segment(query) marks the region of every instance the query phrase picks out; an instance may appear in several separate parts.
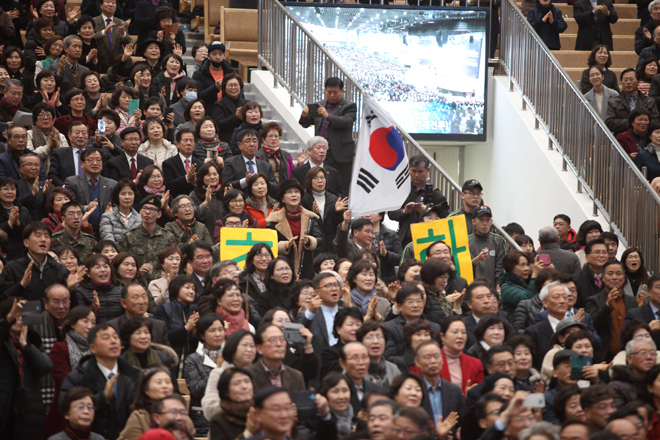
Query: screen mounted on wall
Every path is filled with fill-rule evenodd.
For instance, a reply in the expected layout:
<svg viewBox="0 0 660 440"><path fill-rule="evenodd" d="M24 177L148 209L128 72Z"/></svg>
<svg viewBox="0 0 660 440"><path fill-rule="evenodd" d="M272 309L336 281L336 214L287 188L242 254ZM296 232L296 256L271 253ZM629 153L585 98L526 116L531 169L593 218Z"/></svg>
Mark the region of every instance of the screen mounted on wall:
<svg viewBox="0 0 660 440"><path fill-rule="evenodd" d="M416 138L424 140L483 141L486 137L486 97L488 42L488 10L481 8L400 7L396 6L301 3L285 3L286 7L352 77L389 112L401 127Z"/></svg>

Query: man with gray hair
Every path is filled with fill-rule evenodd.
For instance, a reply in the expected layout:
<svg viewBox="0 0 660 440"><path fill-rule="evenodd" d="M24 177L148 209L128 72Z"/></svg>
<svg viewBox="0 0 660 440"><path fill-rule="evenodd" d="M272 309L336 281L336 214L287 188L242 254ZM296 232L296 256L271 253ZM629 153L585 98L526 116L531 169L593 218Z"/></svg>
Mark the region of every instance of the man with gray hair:
<svg viewBox="0 0 660 440"><path fill-rule="evenodd" d="M172 204L172 212L175 216L175 220L166 224L164 229L170 231L174 236L178 238L180 242L179 247L184 248L190 243L200 240L204 241L211 245L213 244L213 238L203 222L196 221L195 216L195 205L189 196L185 195L179 195L174 200Z"/></svg>
<svg viewBox="0 0 660 440"><path fill-rule="evenodd" d="M539 230L538 239L541 246L537 253L540 255L548 255L551 262L557 270L563 273L570 274L577 280L581 269L579 259L575 253L562 249L557 242L558 236L558 231L552 226L547 226Z"/></svg>
<svg viewBox="0 0 660 440"><path fill-rule="evenodd" d="M558 325L565 317L568 306L568 299L569 291L560 281L555 281L544 286L541 290L539 296L548 313L547 318L525 329L524 333L532 339L536 346L535 367L541 371L542 361L546 353L553 348L552 337L556 330Z"/></svg>
<svg viewBox="0 0 660 440"><path fill-rule="evenodd" d="M76 35L69 35L63 39L64 55L67 57L63 65L60 58L50 66L50 70L54 71L59 79L60 83L60 92L61 96L65 96L72 88L82 88L81 81L82 75L90 70L78 62L81 57L83 49L83 43L81 38Z"/></svg>
<svg viewBox="0 0 660 440"><path fill-rule="evenodd" d="M307 173L311 168L319 166L324 168L327 173L326 189L340 198L343 194L339 176L337 169L330 166L325 163L328 149L328 143L326 139L321 136L314 136L306 142L307 152L309 158L307 162L292 169L292 178L297 179L300 184L304 187L306 186L306 177Z"/></svg>
<svg viewBox="0 0 660 440"><path fill-rule="evenodd" d="M529 440L536 436L541 436L546 438L546 440L559 440L560 427L546 421L541 421L535 423L521 431L519 435L519 440Z"/></svg>
<svg viewBox="0 0 660 440"><path fill-rule="evenodd" d="M414 155L409 160L409 168L411 179L411 192L402 205L401 209L388 212L389 219L399 222L398 234L403 248L412 240L410 229L410 225L421 222L422 215L430 206L439 206L440 218L446 218L449 213L449 206L445 197L440 190L427 183L428 176L430 171L430 162L428 158L422 155Z"/></svg>
<svg viewBox="0 0 660 440"><path fill-rule="evenodd" d="M635 52L639 55L643 49L654 45L653 36L653 32L657 26L660 26L660 0L654 0L648 4L648 10L639 9L639 11L642 25L635 31L635 37L634 44Z"/></svg>
<svg viewBox="0 0 660 440"><path fill-rule="evenodd" d="M0 122L8 122L12 120L17 111L23 110L22 100L24 91L24 86L22 82L16 79L7 79L5 83L4 92L4 99L0 105Z"/></svg>
<svg viewBox="0 0 660 440"><path fill-rule="evenodd" d="M609 385L616 392L615 403L618 408L638 398L638 390L637 385L644 377L646 373L652 366L656 364L657 357L656 346L652 339L642 337L638 337L629 341L626 345L626 359L627 365L617 365L612 368L612 380Z"/></svg>

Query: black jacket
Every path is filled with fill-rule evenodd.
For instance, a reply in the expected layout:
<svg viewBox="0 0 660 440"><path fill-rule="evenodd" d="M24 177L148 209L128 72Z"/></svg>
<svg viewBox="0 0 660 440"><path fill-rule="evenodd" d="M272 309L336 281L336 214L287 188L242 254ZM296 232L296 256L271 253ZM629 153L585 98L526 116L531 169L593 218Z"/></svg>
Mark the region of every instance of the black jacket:
<svg viewBox="0 0 660 440"><path fill-rule="evenodd" d="M185 324L194 311L196 311L196 304L191 304L185 308L178 300L174 300L158 306L154 314L153 318L158 319L165 322L168 329L168 339L171 346L179 357L185 352L187 354L191 352L190 347L195 347L194 343L194 338L190 336L185 328Z"/></svg>
<svg viewBox="0 0 660 440"><path fill-rule="evenodd" d="M387 250L387 254L383 257L379 252L379 256L381 264L381 272L380 276L386 284L393 282L397 279L396 269L399 265L403 250L398 234L381 223L380 227L380 231L378 235L374 234L374 240L378 242L383 241Z"/></svg>
<svg viewBox="0 0 660 440"><path fill-rule="evenodd" d="M607 112L605 121L607 126L615 135L623 132L631 128L628 119L631 112L625 92L621 92L619 96L611 99L608 102ZM643 108L649 112L651 116L651 122L660 122L660 115L654 98L650 96L644 96L639 90L636 97L637 107Z"/></svg>
<svg viewBox="0 0 660 440"><path fill-rule="evenodd" d="M529 327L524 330L525 335L529 336L535 344L535 352L533 357L534 361L534 367L541 372L542 362L544 357L547 352L551 350L553 346L552 339L554 332L548 319L547 318L542 321L535 324Z"/></svg>
<svg viewBox="0 0 660 440"><path fill-rule="evenodd" d="M237 100L233 100L227 96L223 96L221 100L214 103L212 109L212 116L219 130L219 139L223 142L230 142L235 128L241 125L243 121L236 116L236 112L238 108L243 106L248 101L240 94Z"/></svg>
<svg viewBox="0 0 660 440"><path fill-rule="evenodd" d="M650 30L649 31L652 36L654 30L657 25L650 21L636 29L635 34L634 44L635 52L639 55L641 54L642 50L653 45L654 43L653 39L647 39L644 35L644 29Z"/></svg>
<svg viewBox="0 0 660 440"><path fill-rule="evenodd" d="M137 5L133 14L133 19L130 24L128 31L130 35L138 35L137 43L135 41L135 47L139 48L143 41L149 37L150 32L157 29L157 25L155 17L155 12L158 6L165 6L174 9L172 5L165 0L160 0L158 5L154 5L152 0L142 0Z"/></svg>
<svg viewBox="0 0 660 440"><path fill-rule="evenodd" d="M389 211L388 215L390 219L399 222L398 234L402 245L404 247L411 242L410 225L420 221L420 215L415 211L409 214L403 214L403 210L408 203L418 201L423 203L423 198L425 194L424 188L417 190L411 186L411 191L399 210ZM449 213L449 208L446 197L439 189L434 189L432 195L432 201L427 205L442 206L442 213L441 218L447 217Z"/></svg>
<svg viewBox="0 0 660 440"><path fill-rule="evenodd" d="M69 270L64 266L50 257L47 257L47 263L42 274L37 265L33 265L31 281L27 288L23 288L20 283L29 264L30 260L28 256L24 256L7 263L0 277L0 291L4 297L17 296L22 297L31 301L42 300L44 291L48 286L58 283L66 286L69 274ZM76 295L72 295L71 302L72 300L71 309L77 305Z"/></svg>
<svg viewBox="0 0 660 440"><path fill-rule="evenodd" d="M596 23L602 44L606 45L611 52L613 48L612 32L609 25L618 22L618 15L614 8L612 0L597 0L597 5L605 5L608 9L610 15L606 15L599 11L596 15L597 19L594 23L594 18L593 9L589 0L580 0L573 4L574 18L578 25L578 32L575 46L575 50L592 50L593 40L599 36L594 33L595 23Z"/></svg>
<svg viewBox="0 0 660 440"><path fill-rule="evenodd" d="M557 50L561 49L560 36L558 35L566 30L567 25L563 18L562 13L558 8L551 4L547 7L543 7L537 2L536 7L529 10L528 15L528 20L530 24L534 29L542 40L550 50ZM548 12L552 12L553 18L553 24L547 19L544 23L543 18Z"/></svg>
<svg viewBox="0 0 660 440"><path fill-rule="evenodd" d="M210 59L206 58L202 63L197 71L192 75L197 84L198 97L204 101L206 108L210 110L213 105L218 101L217 96L219 91L215 85L215 80L210 72ZM235 71L227 61L223 59L222 66L223 74L225 76L231 73L235 73Z"/></svg>
<svg viewBox="0 0 660 440"><path fill-rule="evenodd" d="M583 267L579 277L576 283L576 285L578 292L578 296L577 301L574 307L577 309L586 307L589 297L595 295L601 291L602 287L597 287L594 277L594 273L587 263Z"/></svg>
<svg viewBox="0 0 660 440"><path fill-rule="evenodd" d="M597 294L590 297L584 311L592 315L595 327L602 340L601 349L596 353L594 357L598 362L604 359L609 352L611 336L612 320L612 308L606 304L607 298L607 293L604 288ZM636 301L634 297L624 294L623 296L626 312L637 307Z"/></svg>
<svg viewBox="0 0 660 440"><path fill-rule="evenodd" d="M338 199L338 197L326 190L325 195L325 205L322 219L319 219L319 223L323 240L323 245L321 250L317 246L316 253L327 252L334 253L334 241L338 225L342 222L343 218L342 215L343 211L336 212L335 208L335 204ZM301 203L302 206L306 209L313 212L314 197L308 190L303 197ZM294 170L298 168L297 166Z"/></svg>
<svg viewBox="0 0 660 440"><path fill-rule="evenodd" d="M167 107L179 101L179 97L176 91L171 89L171 78L165 76L165 70L161 71L163 72L158 73L156 77L152 79L152 82L150 88L150 96L156 96L161 93L161 91L164 87L165 93L164 97ZM182 79L188 76L184 76L174 81L176 85Z"/></svg>
<svg viewBox="0 0 660 440"><path fill-rule="evenodd" d="M19 225L14 227L9 226L9 213L5 208L0 208L0 228L9 235L10 249L7 255L9 261L25 256L26 252L22 237L22 230L30 221L30 214L28 209L15 202L14 205L19 207Z"/></svg>
<svg viewBox="0 0 660 440"><path fill-rule="evenodd" d="M76 287L75 292L79 304L91 306L93 302L93 292L96 291L100 302L100 309L97 313L97 322L102 323L106 322L125 314L124 310L121 304L121 287L111 285L106 288L93 285L90 281L85 281Z"/></svg>
<svg viewBox="0 0 660 440"><path fill-rule="evenodd" d="M23 368L24 376L20 376L18 367L19 363L18 353L9 333L9 323L3 318L0 323L0 438L22 440L45 438L43 430L46 410L42 402L40 378L49 373L52 368L52 363L48 356L41 350L42 346L41 339L36 332L28 329L28 337L29 345L22 351L24 363Z"/></svg>
<svg viewBox="0 0 660 440"><path fill-rule="evenodd" d="M343 197L343 195L338 170L324 163L323 166L327 173L327 177L326 190L339 197ZM301 165L296 166L291 173L291 178L296 178L303 187L306 187L306 176L311 168L311 164L309 161Z"/></svg>
<svg viewBox="0 0 660 440"><path fill-rule="evenodd" d="M641 307L634 308L626 312L625 320L639 319L647 324L654 320L659 319L653 313L649 302ZM653 331L652 329L651 334L653 339L656 344L656 346L660 347L660 330Z"/></svg>
<svg viewBox="0 0 660 440"><path fill-rule="evenodd" d="M118 377L116 381L116 389L114 395L109 401L105 399L104 391L107 379L99 368L96 359L92 354L82 358L77 367L65 377L59 392L59 402L61 403L67 392L75 386L81 386L89 388L94 392L96 403L96 412L92 426L92 431L99 434L108 439L116 439L124 427L131 413L131 405L135 397L135 384L140 374L141 370L132 366L124 358L118 358Z"/></svg>

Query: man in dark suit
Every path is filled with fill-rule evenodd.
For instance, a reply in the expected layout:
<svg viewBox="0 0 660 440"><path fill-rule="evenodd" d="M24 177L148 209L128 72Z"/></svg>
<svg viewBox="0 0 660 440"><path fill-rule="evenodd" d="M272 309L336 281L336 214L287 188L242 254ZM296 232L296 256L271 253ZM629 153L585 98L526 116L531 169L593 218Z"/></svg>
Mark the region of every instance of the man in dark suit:
<svg viewBox="0 0 660 440"><path fill-rule="evenodd" d="M608 251L605 242L601 237L588 242L584 247L587 263L583 267L579 277L577 281L578 297L575 308L585 308L590 297L599 293L602 289L602 273L603 267L608 259Z"/></svg>
<svg viewBox="0 0 660 440"><path fill-rule="evenodd" d="M497 313L498 305L496 295L491 289L488 282L476 280L470 284L466 290L465 301L471 312L461 318L466 325L467 337L465 352L479 340L475 337L474 331L479 320L489 313ZM513 334L513 327L506 333ZM509 323L506 320L504 322Z"/></svg>
<svg viewBox="0 0 660 440"><path fill-rule="evenodd" d="M224 166L222 174L222 185L226 187L231 184L233 188L244 190L247 186L247 181L250 176L256 173L261 173L268 176L269 186L269 194L274 197L278 194L278 184L276 180L270 163L256 158L255 156L259 148L258 133L252 129L246 129L239 132L237 139L241 155L234 156L226 160Z"/></svg>
<svg viewBox="0 0 660 440"><path fill-rule="evenodd" d="M93 18L95 30L95 37L99 43L103 45L112 60L117 61L123 54L123 47L132 42L132 38L128 35L126 22L114 16L117 6L116 1L110 0L100 0L101 14Z"/></svg>
<svg viewBox="0 0 660 440"><path fill-rule="evenodd" d="M346 210L343 214L343 221L338 228L335 240L336 250L337 255L341 258L345 258L352 259L355 254L362 248L370 249L373 241L373 225L371 221L365 218L359 218L351 223L352 214L350 210ZM349 226L351 227L352 237L349 237Z"/></svg>
<svg viewBox="0 0 660 440"><path fill-rule="evenodd" d="M340 179L342 189L344 194L349 194L350 182L355 150L355 143L353 139L353 128L356 118L357 108L355 103L349 102L344 99L344 82L338 77L329 77L325 83L325 89L326 99L319 103L318 113L311 115L307 106L303 108L299 124L306 128L313 124L315 128L315 135L324 137L328 142L329 148L326 160L327 164L337 169Z"/></svg>
<svg viewBox="0 0 660 440"><path fill-rule="evenodd" d="M170 197L173 199L182 194L187 195L194 190L196 179L196 170L203 165L203 162L193 156L195 145L194 133L190 129L184 128L177 133L176 137L177 147L180 153L164 161L162 165L165 182L170 192Z"/></svg>
<svg viewBox="0 0 660 440"><path fill-rule="evenodd" d="M590 297L585 308L585 312L590 313L593 318L595 327L602 340L602 346L597 357L609 361L620 351L620 330L613 333L612 328L621 328L627 311L638 306L634 297L623 294L623 285L625 281L625 274L623 266L619 261L613 260L605 263L602 273L602 281L604 288L596 295ZM619 313L613 313L616 309Z"/></svg>
<svg viewBox="0 0 660 440"><path fill-rule="evenodd" d="M81 83L80 79L85 72L90 70L86 67L78 63L82 55L83 45L82 39L76 35L69 35L64 38L63 44L66 61L62 66L60 58L52 64L49 69L55 72L60 82L60 90L61 96L66 96L69 91L74 88L81 88Z"/></svg>
<svg viewBox="0 0 660 440"><path fill-rule="evenodd" d="M594 9L590 0L580 0L573 4L574 14L575 21L578 23L578 32L575 46L575 50L590 50L597 45L602 44L606 45L610 51L614 50L613 45L612 32L609 24L617 23L618 17L611 0L596 0L597 5Z"/></svg>
<svg viewBox="0 0 660 440"><path fill-rule="evenodd" d="M186 258L191 265L192 273L191 275L195 284L196 294L195 302L197 302L201 296L204 290L204 281L213 263L212 255L213 251L210 244L200 239L190 244L185 248Z"/></svg>
<svg viewBox="0 0 660 440"><path fill-rule="evenodd" d="M0 177L11 177L17 182L21 179L20 166L20 159L26 151L27 143L27 130L21 126L13 126L8 129L7 136L7 145L9 149L0 155ZM45 182L46 178L45 171L40 161L40 170L38 178L41 183Z"/></svg>
<svg viewBox="0 0 660 440"><path fill-rule="evenodd" d="M391 359L403 355L406 347L403 334L403 329L406 324L422 319L422 315L424 310L424 301L422 291L415 285L408 285L403 287L397 292L395 299L397 308L400 312L399 316L385 323L389 333L389 337L387 341L384 353L385 358L391 361ZM433 329L433 333L430 337L435 340L440 335L440 326L436 323L431 322Z"/></svg>
<svg viewBox="0 0 660 440"><path fill-rule="evenodd" d="M135 127L127 127L120 134L123 149L125 154L121 154L113 158L107 162L103 175L114 180L118 180L121 178L128 178L135 180L139 172L149 165L154 164L153 160L143 155L137 153L140 145L140 131Z"/></svg>
<svg viewBox="0 0 660 440"><path fill-rule="evenodd" d="M630 118L634 111L648 111L650 122L658 122L660 117L656 101L652 96L645 96L638 88L639 83L637 79L635 69L631 68L627 68L620 74L622 91L617 96L608 100L605 121L608 128L616 135L620 135L619 140L623 147L630 153L636 152L638 150L631 151L627 145L637 145L634 136L630 139L628 131L631 127L631 123L639 114Z"/></svg>
<svg viewBox="0 0 660 440"><path fill-rule="evenodd" d="M125 286L122 290L121 295L122 295L121 304L126 313L114 319L107 321L119 332L120 327L128 318L135 317L144 317L148 309L149 301L147 293L144 287L137 283L132 283ZM164 321L155 319L151 320L152 324L151 337L152 342L169 346L168 333L168 329Z"/></svg>
<svg viewBox="0 0 660 440"><path fill-rule="evenodd" d="M557 325L565 318L568 304L568 289L558 280L544 286L540 293L540 298L544 306L548 312L547 318L525 329L524 333L530 337L535 344L536 352L534 357L535 361L535 366L540 372L544 355L553 348L552 339L552 335L555 333Z"/></svg>
<svg viewBox="0 0 660 440"><path fill-rule="evenodd" d="M327 175L327 180L326 189L331 192L340 197L343 195L340 181L338 171L334 168L324 163L327 155L328 147L328 143L326 139L320 136L315 136L307 141L307 148L309 156L309 162L296 166L292 171L292 177L297 179L302 186L306 188L306 176L308 171L313 167L319 166L325 168Z"/></svg>
<svg viewBox="0 0 660 440"><path fill-rule="evenodd" d="M649 302L639 307L626 311L625 320L638 319L648 324L651 329L651 335L657 346L660 346L660 274L656 273L647 280L648 294Z"/></svg>
<svg viewBox="0 0 660 440"><path fill-rule="evenodd" d="M431 188L430 196L430 200L427 200L426 184L430 167L430 162L424 155L417 155L409 158L409 167L411 179L411 191L399 210L392 211L388 212L388 216L392 220L399 222L399 227L398 232L403 248L412 241L410 229L411 224L419 223L425 210L431 206L439 206L439 218L446 218L449 213L449 206L445 197L440 190Z"/></svg>
<svg viewBox="0 0 660 440"><path fill-rule="evenodd" d="M422 405L429 415L436 427L440 417L446 419L451 412L457 412L461 420L466 412L465 400L460 387L440 377L443 363L442 353L439 345L435 340L421 342L416 349L415 360L415 365L420 369L425 388L423 404Z"/></svg>
<svg viewBox="0 0 660 440"><path fill-rule="evenodd" d="M311 331L314 337L312 343L315 355L320 359L323 350L336 344L339 340L333 334L332 328L334 323L335 316L339 310L338 304L341 292L340 287L336 279L332 273L327 272L318 274L314 277L313 282L316 296L311 301L310 305L299 317L299 322Z"/></svg>
<svg viewBox="0 0 660 440"><path fill-rule="evenodd" d="M256 348L261 357L260 360L245 368L251 374L255 389L262 389L273 386L280 386L290 392L305 391L305 385L303 375L300 371L283 364L283 360L286 354L287 344L284 331L274 324L257 329L257 333L255 336Z"/></svg>
<svg viewBox="0 0 660 440"><path fill-rule="evenodd" d="M75 121L69 127L69 137L70 147L63 147L54 149L51 154L50 166L48 176L52 181L55 186L63 186L66 179L72 176L84 174L80 158L87 145L89 137L87 125L80 121Z"/></svg>
<svg viewBox="0 0 660 440"><path fill-rule="evenodd" d="M346 379L351 390L351 405L355 414L359 412L361 408L361 403L365 393L370 391L379 389L379 386L365 379L369 369L370 361L368 350L361 342L350 342L342 347L340 354L339 363L344 372Z"/></svg>
<svg viewBox="0 0 660 440"><path fill-rule="evenodd" d="M561 249L557 242L558 236L558 231L552 226L548 226L540 229L538 239L541 246L537 254L544 254L550 256L550 261L555 267L560 272L573 275L576 280L580 273L580 264L578 256L573 252Z"/></svg>
<svg viewBox="0 0 660 440"><path fill-rule="evenodd" d="M84 211L87 211L93 202L97 205L92 207L93 211L88 220L93 227L95 232L98 232L101 214L108 206L111 202L111 192L117 182L114 180L100 176L103 166L101 152L94 148L86 148L80 156L82 163L82 168L85 174L68 177L65 181L65 186L72 194L77 202L80 204Z"/></svg>

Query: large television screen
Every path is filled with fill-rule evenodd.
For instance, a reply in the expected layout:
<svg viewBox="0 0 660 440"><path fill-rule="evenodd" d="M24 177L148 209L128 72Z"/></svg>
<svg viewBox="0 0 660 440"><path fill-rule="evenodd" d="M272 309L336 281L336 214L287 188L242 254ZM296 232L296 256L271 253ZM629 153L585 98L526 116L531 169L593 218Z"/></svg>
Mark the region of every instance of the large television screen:
<svg viewBox="0 0 660 440"><path fill-rule="evenodd" d="M383 107L389 112L401 127L419 140L482 141L486 139L486 91L488 59L488 9L479 8L423 7L303 3L285 3L286 7L307 30L316 38L345 70Z"/></svg>

